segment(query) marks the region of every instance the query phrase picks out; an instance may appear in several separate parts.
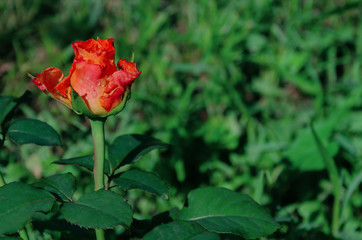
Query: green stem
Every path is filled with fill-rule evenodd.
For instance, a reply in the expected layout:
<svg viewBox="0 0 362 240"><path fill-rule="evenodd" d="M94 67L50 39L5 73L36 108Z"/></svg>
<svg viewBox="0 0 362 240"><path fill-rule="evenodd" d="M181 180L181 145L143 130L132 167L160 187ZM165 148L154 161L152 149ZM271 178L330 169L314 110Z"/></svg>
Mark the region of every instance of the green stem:
<svg viewBox="0 0 362 240"><path fill-rule="evenodd" d="M105 149L104 124L106 119L105 118L103 119L89 119L91 124L93 141L94 155L94 166L93 170L94 180L94 187L95 191L99 190L104 188L104 167L105 153ZM96 229L95 231L97 240L104 240L105 238L104 230L102 229Z"/></svg>
<svg viewBox="0 0 362 240"><path fill-rule="evenodd" d="M104 163L105 155L104 140L105 142L104 133L104 126L105 120L101 119L90 119L91 126L92 130L93 143L94 151L94 166L93 170L94 178L94 185L95 191L99 190L103 188L104 188Z"/></svg>
<svg viewBox="0 0 362 240"><path fill-rule="evenodd" d="M25 229L21 229L19 232L20 237L24 240L29 240L28 234L27 233ZM0 174L0 187L4 186L6 183L3 176L2 175L1 171Z"/></svg>

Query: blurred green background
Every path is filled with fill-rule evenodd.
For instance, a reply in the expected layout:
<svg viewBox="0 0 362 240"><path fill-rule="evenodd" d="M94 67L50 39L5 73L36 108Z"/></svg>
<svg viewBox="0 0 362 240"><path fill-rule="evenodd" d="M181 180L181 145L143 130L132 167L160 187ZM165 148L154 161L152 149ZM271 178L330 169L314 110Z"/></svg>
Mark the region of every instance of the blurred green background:
<svg viewBox="0 0 362 240"><path fill-rule="evenodd" d="M52 162L59 159L80 156L93 152L89 124L84 117L80 117L39 91L26 74L28 72L34 75L51 66L60 68L67 76L74 56L71 42L93 38L115 38L116 58L130 58L134 44L137 43L135 58L141 75L133 85L131 100L123 112L109 119L106 126L108 143L121 134L135 133L151 135L173 145L169 150L151 152L137 163L137 167L154 172L168 182L171 194L168 201L135 191L129 192L128 196L138 219L146 218L175 206L182 206L189 190L202 186L220 186L248 194L267 209L285 226L273 238L302 239L326 239L330 232L333 187L309 128L310 120L314 121L316 131L338 166L343 192L340 229L340 239L362 239L362 160L362 66L362 2L358 0L288 0L188 0L182 1L98 0L0 0L0 94L18 97L29 89L32 93L31 99L20 107L17 118L34 118L45 121L56 129L62 136L63 146L51 148L31 145L17 146L8 142L6 148L0 150L0 167L8 181L22 180L29 181L56 173L70 171L81 179L77 184L86 191L91 189L91 175L73 167L55 166Z"/></svg>

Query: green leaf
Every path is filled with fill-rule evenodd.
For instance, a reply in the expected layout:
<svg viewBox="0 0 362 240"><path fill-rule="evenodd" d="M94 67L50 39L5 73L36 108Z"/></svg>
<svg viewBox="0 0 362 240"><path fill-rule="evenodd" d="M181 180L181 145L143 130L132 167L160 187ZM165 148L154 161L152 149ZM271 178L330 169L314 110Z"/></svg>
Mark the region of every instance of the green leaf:
<svg viewBox="0 0 362 240"><path fill-rule="evenodd" d="M1 96L0 99L0 124L2 124L7 115L15 108L17 104L13 97L5 96Z"/></svg>
<svg viewBox="0 0 362 240"><path fill-rule="evenodd" d="M294 140L289 148L286 153L288 158L294 167L304 171L315 171L324 169L325 167L324 161L321 155L320 155L318 147L315 143L313 135L311 130L308 126L307 128L300 129L297 133L296 139ZM335 126L338 122L339 116L331 116L331 118L325 121L322 121L314 125L318 132L322 142L328 142L326 149L330 156L332 157L336 155L339 149L339 147L336 141L329 141L329 139Z"/></svg>
<svg viewBox="0 0 362 240"><path fill-rule="evenodd" d="M280 226L271 217L271 216L264 211L262 207L252 200L249 196L222 188L207 187L196 189L189 193L188 200L188 206L181 210L177 218L179 220L188 220L195 221L203 227L210 231L220 233L228 233L237 235L249 239L261 237L273 233Z"/></svg>
<svg viewBox="0 0 362 240"><path fill-rule="evenodd" d="M90 171L94 170L93 169L94 161L93 159L94 155L85 155L87 156L78 157L67 159L62 159L54 162L52 163L63 165L74 165L83 167Z"/></svg>
<svg viewBox="0 0 362 240"><path fill-rule="evenodd" d="M219 235L215 233L211 232L202 232L204 233L200 233L187 239L188 240L219 240L221 239Z"/></svg>
<svg viewBox="0 0 362 240"><path fill-rule="evenodd" d="M124 190L135 189L141 189L145 191L162 197L163 198L168 199L168 187L166 183L161 180L158 176L153 173L143 171L138 169L134 169L123 173L117 178L113 179L114 182Z"/></svg>
<svg viewBox="0 0 362 240"><path fill-rule="evenodd" d="M64 159L53 162L53 163L63 165L74 165L83 167L90 171L93 171L94 161L94 155L87 155L85 156L68 159ZM106 160L105 162L104 171L108 176L110 173L110 169L109 164Z"/></svg>
<svg viewBox="0 0 362 240"><path fill-rule="evenodd" d="M49 193L43 190L37 189L27 184L22 183L18 182L14 182L6 185L0 188L0 234L13 233L19 230L31 219L35 212L46 212L50 211L53 205L55 198Z"/></svg>
<svg viewBox="0 0 362 240"><path fill-rule="evenodd" d="M99 190L82 196L76 203L63 203L60 210L66 220L73 224L88 228L105 229L112 228L118 225L122 225L124 227L129 227L132 221L132 211L130 207L121 196L111 191Z"/></svg>
<svg viewBox="0 0 362 240"><path fill-rule="evenodd" d="M46 123L38 120L32 119L22 119L24 120L19 120L11 124L6 134L15 142L19 144L23 144L32 143L39 145L46 145L48 146L61 145L60 137L56 131L50 126Z"/></svg>
<svg viewBox="0 0 362 240"><path fill-rule="evenodd" d="M71 97L72 107L73 111L77 113L78 114L84 114L89 117L97 117L89 110L84 101L72 87L71 89Z"/></svg>
<svg viewBox="0 0 362 240"><path fill-rule="evenodd" d="M145 235L142 239L145 240L171 240L169 239L176 240L217 240L221 238L217 234L208 232L198 224L194 222L184 221L175 221L167 224L163 224L155 228L150 232Z"/></svg>
<svg viewBox="0 0 362 240"><path fill-rule="evenodd" d="M14 237L0 236L0 240L22 240L22 239L18 237Z"/></svg>
<svg viewBox="0 0 362 240"><path fill-rule="evenodd" d="M113 171L122 166L133 162L138 160L145 154L154 149L159 148L165 148L169 146L169 145L157 139L144 135L133 134L129 135L122 135L115 139L113 143L109 146L108 151L108 155L111 167Z"/></svg>
<svg viewBox="0 0 362 240"><path fill-rule="evenodd" d="M67 174L60 174L51 176L44 179L40 182L35 184L33 184L33 186L44 189L45 190L52 193L58 198L64 201L71 201L74 192L75 186L75 180L74 176L70 173L65 173Z"/></svg>

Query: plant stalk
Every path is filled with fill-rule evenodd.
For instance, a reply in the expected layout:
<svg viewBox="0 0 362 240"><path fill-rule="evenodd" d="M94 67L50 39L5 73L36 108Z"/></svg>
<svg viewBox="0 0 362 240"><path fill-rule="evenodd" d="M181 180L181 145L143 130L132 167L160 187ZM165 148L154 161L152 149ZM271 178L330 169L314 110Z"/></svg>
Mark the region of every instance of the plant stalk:
<svg viewBox="0 0 362 240"><path fill-rule="evenodd" d="M104 188L104 171L105 149L105 142L104 129L105 119L89 119L90 121L92 132L93 141L94 155L94 166L93 170L94 182L94 187L95 191L99 190ZM105 238L104 230L102 229L96 229L95 231L97 240L104 240Z"/></svg>
<svg viewBox="0 0 362 240"><path fill-rule="evenodd" d="M96 119L90 119L91 126L92 130L93 143L94 151L94 166L93 170L94 180L94 187L95 191L99 190L103 188L104 188L104 169L105 149L104 145L105 140L104 133L104 126L105 120L101 119L102 120Z"/></svg>

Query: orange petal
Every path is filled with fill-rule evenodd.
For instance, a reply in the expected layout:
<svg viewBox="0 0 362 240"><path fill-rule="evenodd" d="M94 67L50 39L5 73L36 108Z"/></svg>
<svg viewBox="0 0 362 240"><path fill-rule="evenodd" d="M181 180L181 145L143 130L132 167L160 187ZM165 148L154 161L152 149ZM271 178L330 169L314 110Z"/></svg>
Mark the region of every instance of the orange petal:
<svg viewBox="0 0 362 240"><path fill-rule="evenodd" d="M74 71L70 78L70 83L73 88L83 99L87 106L91 112L97 115L102 115L107 113L101 106L98 100L104 89L106 84L104 79L101 78L102 74L102 69L100 65L94 64L90 64L84 61L73 64L74 68Z"/></svg>
<svg viewBox="0 0 362 240"><path fill-rule="evenodd" d="M80 60L83 61L83 60L88 61L93 64L97 64L103 67L106 67L107 72L110 71L115 72L116 68L114 60L115 54L114 41L115 40L111 39L99 40L90 39L86 41L78 41L73 43L72 46L75 53L75 57L74 61L76 62Z"/></svg>
<svg viewBox="0 0 362 240"><path fill-rule="evenodd" d="M70 86L70 78L74 71L74 67L72 66L70 70L70 71L69 75L62 80L62 81L57 84L56 89L63 97L71 99L70 94L71 87Z"/></svg>
<svg viewBox="0 0 362 240"><path fill-rule="evenodd" d="M100 96L99 100L102 107L108 112L109 112L114 108L118 106L122 102L124 93L127 88L130 88L135 79L138 77L141 72L139 71L129 72L121 70L114 72L107 80L109 81L107 86L104 90L103 94Z"/></svg>
<svg viewBox="0 0 362 240"><path fill-rule="evenodd" d="M63 75L62 71L57 68L51 67L46 69L40 74L38 74L38 77L33 79L33 82L37 85L39 89L46 93L50 93L54 98L71 108L70 94L63 94L63 95L58 92L57 87L59 84L63 84L65 79L64 78L62 82Z"/></svg>
<svg viewBox="0 0 362 240"><path fill-rule="evenodd" d="M121 70L117 71L112 74L113 81L118 83L118 85L122 86L125 88L129 88L135 80L140 74L141 73L140 71L134 72L129 72Z"/></svg>
<svg viewBox="0 0 362 240"><path fill-rule="evenodd" d="M112 111L111 110L119 105L123 99L123 97L125 89L121 86L116 86L110 93L110 94L105 93L100 96L99 100L102 107L108 112Z"/></svg>
<svg viewBox="0 0 362 240"><path fill-rule="evenodd" d="M130 62L125 59L119 59L118 64L117 62L117 67L122 70L129 72L139 72L136 66L136 63Z"/></svg>
<svg viewBox="0 0 362 240"><path fill-rule="evenodd" d="M118 77L116 77L122 86L127 87L131 87L131 86L134 81L141 73L142 72L138 70L135 63L130 62L124 59L120 59L117 64L117 67L121 70L119 71L118 72Z"/></svg>
<svg viewBox="0 0 362 240"><path fill-rule="evenodd" d="M63 74L61 70L57 68L51 67L48 68L42 71L42 73L38 74L37 78L34 78L33 81L38 87L41 90L46 93L48 92L52 94L55 98L56 93L56 89L55 88L59 81L60 82L63 77Z"/></svg>

